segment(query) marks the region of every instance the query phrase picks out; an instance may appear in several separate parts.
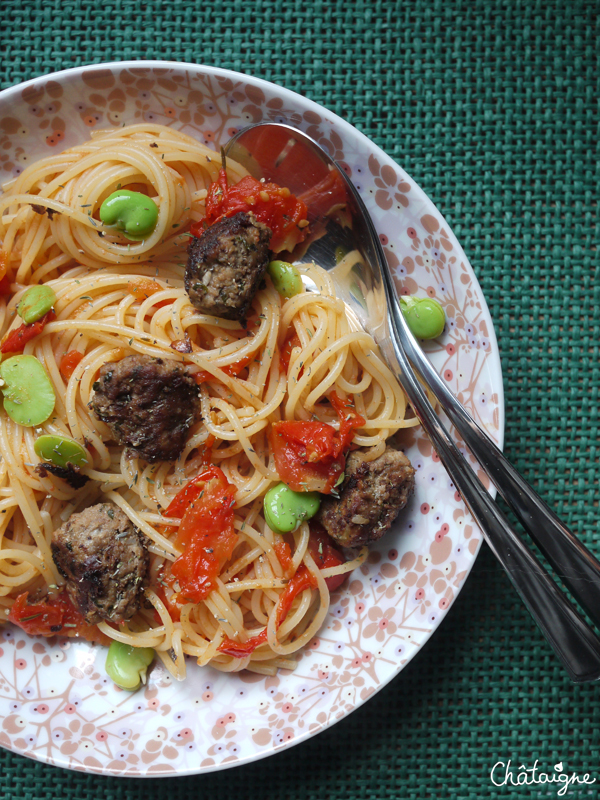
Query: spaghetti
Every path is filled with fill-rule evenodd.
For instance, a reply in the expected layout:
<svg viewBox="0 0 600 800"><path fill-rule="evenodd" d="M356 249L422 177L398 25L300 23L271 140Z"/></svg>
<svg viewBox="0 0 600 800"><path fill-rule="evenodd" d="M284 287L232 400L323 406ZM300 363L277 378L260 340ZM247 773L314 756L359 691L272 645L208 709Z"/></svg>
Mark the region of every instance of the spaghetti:
<svg viewBox="0 0 600 800"><path fill-rule="evenodd" d="M11 288L0 304L0 323L3 334L17 328L16 307L26 288L38 283L50 284L56 295L55 318L47 321L41 333L26 343L23 352L40 360L57 394L54 413L39 428L23 427L0 412L0 613L7 616L18 595L43 591L58 594L64 582L52 559L49 544L52 533L74 513L102 500L114 502L146 537L151 555L150 578L140 612L119 627L103 621L97 627L108 637L136 647L153 647L167 669L179 680L186 676L185 654L225 672L247 668L267 675L294 665L293 655L319 631L329 607L328 578L351 571L365 559L366 551L342 565L319 570L310 547L310 526L305 522L285 538L269 529L263 515L263 496L279 478L269 445L268 426L279 420L318 420L339 427L335 411L325 398L332 392L352 403L365 422L352 438L371 461L384 452L386 439L401 428L413 425L401 388L381 358L371 336L352 328L327 272L310 262L298 268L318 286L318 293L301 292L284 302L269 280L256 294L246 324L198 313L184 290L185 253L191 225L204 218L207 187L216 179L220 165L213 151L169 128L146 124L93 134L90 141L31 165L0 194L0 272L6 273ZM199 378L202 418L193 425L185 448L176 462L147 464L130 449L111 444L110 430L92 414L88 405L100 366L134 354L177 360ZM235 489L234 526L237 543L207 599L174 608L163 578L182 551L176 541L180 519L164 515L175 495L210 462L219 467ZM119 188L130 188L154 198L159 210L155 229L142 241L128 241L98 220L97 210L105 199ZM79 491L36 473L35 439L42 433L71 437L87 449L89 463L80 471L91 480ZM228 161L227 178L232 185L246 174L237 164ZM190 341L191 352L178 353L179 343Z"/></svg>

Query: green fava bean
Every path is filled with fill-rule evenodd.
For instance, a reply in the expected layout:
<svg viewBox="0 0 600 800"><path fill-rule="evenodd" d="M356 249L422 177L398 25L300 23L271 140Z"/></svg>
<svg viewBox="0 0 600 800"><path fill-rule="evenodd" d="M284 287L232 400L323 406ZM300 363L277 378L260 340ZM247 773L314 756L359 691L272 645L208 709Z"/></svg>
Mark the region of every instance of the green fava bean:
<svg viewBox="0 0 600 800"><path fill-rule="evenodd" d="M23 296L17 307L17 312L23 320L25 324L30 324L40 319L51 310L57 298L55 292L50 286L45 285L31 286Z"/></svg>
<svg viewBox="0 0 600 800"><path fill-rule="evenodd" d="M317 492L296 492L292 490L284 483L280 483L267 492L264 499L264 515L268 525L275 532L283 533L296 530L303 520L312 518L320 508L320 498Z"/></svg>
<svg viewBox="0 0 600 800"><path fill-rule="evenodd" d="M33 355L17 355L0 364L0 377L4 384L1 388L4 396L4 408L11 419L17 423L27 427L37 426L45 421L53 411L56 399L52 384L42 364Z"/></svg>
<svg viewBox="0 0 600 800"><path fill-rule="evenodd" d="M125 690L134 691L138 689L146 675L147 669L154 659L155 651L151 648L136 648L115 640L111 644L108 650L105 666L106 673L116 685Z"/></svg>
<svg viewBox="0 0 600 800"><path fill-rule="evenodd" d="M337 264L341 263L348 253L346 249L340 245L336 247L334 254L335 260Z"/></svg>
<svg viewBox="0 0 600 800"><path fill-rule="evenodd" d="M107 225L116 225L126 238L136 241L143 239L152 233L156 225L158 217L158 209L154 201L142 193L126 190L119 190L111 194L102 204L100 210L100 221Z"/></svg>
<svg viewBox="0 0 600 800"><path fill-rule="evenodd" d="M434 339L442 334L445 324L445 314L441 305L436 301L430 298L415 298L403 295L400 299L401 309L411 331L415 337L422 339Z"/></svg>
<svg viewBox="0 0 600 800"><path fill-rule="evenodd" d="M42 435L37 438L34 444L34 451L43 460L54 464L59 467L65 468L70 463L77 466L82 466L86 464L88 460L86 451L79 443L72 439L57 435Z"/></svg>
<svg viewBox="0 0 600 800"><path fill-rule="evenodd" d="M278 293L283 297L287 299L301 292L303 288L301 276L295 266L286 262L277 260L269 263L267 271L271 278L274 286Z"/></svg>

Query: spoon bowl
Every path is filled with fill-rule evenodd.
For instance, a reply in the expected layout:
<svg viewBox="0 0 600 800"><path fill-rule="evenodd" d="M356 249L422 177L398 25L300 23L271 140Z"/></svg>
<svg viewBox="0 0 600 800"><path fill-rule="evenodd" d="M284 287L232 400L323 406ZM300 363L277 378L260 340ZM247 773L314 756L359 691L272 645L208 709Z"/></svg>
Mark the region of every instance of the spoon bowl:
<svg viewBox="0 0 600 800"><path fill-rule="evenodd" d="M276 123L260 123L244 129L231 138L223 149L225 156L241 164L258 180L272 181L289 189L293 194L302 195L307 205L311 231L307 241L299 244L287 259L296 264L312 261L327 270L336 288L337 296L344 301L350 317L354 319L381 344L380 340L388 339L386 293L373 237L377 238L372 221L349 179L332 158L307 135L290 126ZM316 291L317 287L309 285L304 278L306 289ZM343 215L339 208L343 203Z"/></svg>

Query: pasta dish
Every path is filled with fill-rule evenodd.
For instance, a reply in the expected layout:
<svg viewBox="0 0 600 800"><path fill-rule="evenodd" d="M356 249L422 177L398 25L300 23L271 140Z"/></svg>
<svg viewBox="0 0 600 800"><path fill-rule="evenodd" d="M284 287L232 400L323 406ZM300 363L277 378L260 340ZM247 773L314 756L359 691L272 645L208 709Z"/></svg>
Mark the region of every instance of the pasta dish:
<svg viewBox="0 0 600 800"><path fill-rule="evenodd" d="M371 336L351 326L327 272L314 263L295 264L282 260L310 231L305 202L285 188L249 177L243 168L179 132L158 125L142 124L92 134L90 141L34 163L4 187L0 199L1 384L5 409L0 411L0 615L33 635L69 635L154 652L174 677L185 678L187 655L225 672L246 669L265 674L295 667L294 655L318 632L328 612L330 593L367 557L366 545L385 533L413 490L413 471L405 455L388 440L400 429L415 424L402 389L382 359Z"/></svg>

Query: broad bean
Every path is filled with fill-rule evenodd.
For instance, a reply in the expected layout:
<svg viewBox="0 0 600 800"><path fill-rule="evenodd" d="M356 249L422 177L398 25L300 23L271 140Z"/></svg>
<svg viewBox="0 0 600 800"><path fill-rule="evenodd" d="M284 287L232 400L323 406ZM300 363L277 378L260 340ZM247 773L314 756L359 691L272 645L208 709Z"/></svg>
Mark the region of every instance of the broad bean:
<svg viewBox="0 0 600 800"><path fill-rule="evenodd" d="M26 325L36 322L48 313L52 308L57 299L54 291L50 286L44 285L37 285L31 287L26 291L18 305L17 312Z"/></svg>
<svg viewBox="0 0 600 800"><path fill-rule="evenodd" d="M137 648L115 640L109 647L105 665L106 672L116 685L125 690L134 691L138 689L146 675L147 669L154 659L155 651L151 648Z"/></svg>
<svg viewBox="0 0 600 800"><path fill-rule="evenodd" d="M100 208L100 219L103 224L116 226L122 232L125 237L135 241L141 240L151 234L155 227L158 217L158 209L154 201L144 194L128 190L117 190L105 199Z"/></svg>
<svg viewBox="0 0 600 800"><path fill-rule="evenodd" d="M400 296L400 303L401 309L408 326L415 337L422 339L434 339L442 334L445 324L445 314L443 308L437 301L430 298L419 298L408 296Z"/></svg>
<svg viewBox="0 0 600 800"><path fill-rule="evenodd" d="M86 464L88 460L86 451L79 443L72 439L58 435L40 435L34 443L34 451L43 460L64 468L70 463L77 466L82 466Z"/></svg>
<svg viewBox="0 0 600 800"><path fill-rule="evenodd" d="M303 288L301 276L295 266L287 262L276 260L269 263L267 271L271 278L274 286L278 293L283 297L287 299L301 292Z"/></svg>
<svg viewBox="0 0 600 800"><path fill-rule="evenodd" d="M1 389L4 396L4 408L11 419L17 423L27 427L31 427L39 425L47 419L53 411L56 399L52 384L44 368L38 359L32 355L15 355L0 365L0 377L3 382Z"/></svg>
<svg viewBox="0 0 600 800"><path fill-rule="evenodd" d="M317 492L295 492L282 482L267 491L264 500L264 512L267 523L273 531L283 533L296 530L303 520L312 518L320 508L320 498Z"/></svg>

